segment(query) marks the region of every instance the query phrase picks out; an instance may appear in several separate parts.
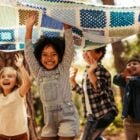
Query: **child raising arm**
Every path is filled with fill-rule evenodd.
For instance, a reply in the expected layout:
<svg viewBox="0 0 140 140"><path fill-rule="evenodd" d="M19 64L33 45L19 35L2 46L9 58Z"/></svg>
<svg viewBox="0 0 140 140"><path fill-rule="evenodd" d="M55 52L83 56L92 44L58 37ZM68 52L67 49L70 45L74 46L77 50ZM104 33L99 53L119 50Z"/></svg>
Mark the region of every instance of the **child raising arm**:
<svg viewBox="0 0 140 140"><path fill-rule="evenodd" d="M23 56L20 54L19 54L15 56L15 64L18 68L19 72L15 69L12 67L5 67L1 69L0 74L0 87L1 91L0 96L0 125L0 140L10 139L19 140L26 140L28 139L27 134L28 130L27 119L27 115L25 103L25 96L31 86L31 82L28 74L24 67L23 62Z"/></svg>
<svg viewBox="0 0 140 140"><path fill-rule="evenodd" d="M37 81L37 85L39 90L41 101L43 105L44 121L44 126L42 130L41 136L41 140L74 140L74 137L78 135L79 127L79 120L77 111L72 101L71 94L69 79L69 71L73 57L74 53L73 42L71 27L67 25L64 25L65 34L64 37L66 38L58 37L51 37L41 36L35 44L33 50L32 43L32 33L34 24L36 19L36 15L31 15L27 18L26 23L25 48L25 56L28 63L31 71L34 75L34 76Z"/></svg>

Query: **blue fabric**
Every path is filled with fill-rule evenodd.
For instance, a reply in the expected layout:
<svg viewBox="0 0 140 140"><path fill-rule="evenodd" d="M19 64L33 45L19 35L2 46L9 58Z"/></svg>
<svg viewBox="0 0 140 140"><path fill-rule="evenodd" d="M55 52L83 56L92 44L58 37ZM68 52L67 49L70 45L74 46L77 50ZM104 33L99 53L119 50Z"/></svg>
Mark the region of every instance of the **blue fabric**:
<svg viewBox="0 0 140 140"><path fill-rule="evenodd" d="M0 44L0 50L8 50L6 51L12 50L16 50L16 48L15 44Z"/></svg>
<svg viewBox="0 0 140 140"><path fill-rule="evenodd" d="M101 139L102 137L100 136L102 132L103 132L105 128L109 126L113 121L115 119L116 113L113 111L111 111L109 112L101 118L97 119L99 120L94 120L93 116L94 115L90 114L89 115L87 118L87 123L86 123L83 135L82 140L92 140L92 137L98 136L96 138L96 140L103 140Z"/></svg>
<svg viewBox="0 0 140 140"><path fill-rule="evenodd" d="M134 19L135 21L134 16L134 12L111 12L110 15L110 26L113 27L120 27L132 25L134 24Z"/></svg>
<svg viewBox="0 0 140 140"><path fill-rule="evenodd" d="M106 15L104 11L100 10L91 10L84 9L80 10L80 17L81 25L82 27L91 28L102 28L106 27Z"/></svg>
<svg viewBox="0 0 140 140"><path fill-rule="evenodd" d="M14 42L15 41L15 37L14 39L15 35L15 34L14 30L10 29L12 30L9 29L9 30L4 29L6 30L2 29L0 31L0 43L1 41L4 42L2 41L10 42Z"/></svg>
<svg viewBox="0 0 140 140"><path fill-rule="evenodd" d="M61 29L62 31L63 26L64 25L60 22L48 16L44 13L43 15L42 13L41 27L44 27L56 29Z"/></svg>

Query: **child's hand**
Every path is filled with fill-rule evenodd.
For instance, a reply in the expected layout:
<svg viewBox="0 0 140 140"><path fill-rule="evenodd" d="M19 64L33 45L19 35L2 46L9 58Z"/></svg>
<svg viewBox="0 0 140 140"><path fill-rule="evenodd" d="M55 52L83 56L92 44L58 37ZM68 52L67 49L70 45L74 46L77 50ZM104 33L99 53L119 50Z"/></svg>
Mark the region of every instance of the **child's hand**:
<svg viewBox="0 0 140 140"><path fill-rule="evenodd" d="M69 25L64 23L63 22L64 30L73 28Z"/></svg>
<svg viewBox="0 0 140 140"><path fill-rule="evenodd" d="M78 69L74 67L71 67L70 70L70 81L73 87L76 85L76 79L75 81L76 78L76 74L77 76Z"/></svg>
<svg viewBox="0 0 140 140"><path fill-rule="evenodd" d="M126 77L131 76L132 71L131 73L132 70L129 68L127 68L122 72L122 76Z"/></svg>
<svg viewBox="0 0 140 140"><path fill-rule="evenodd" d="M90 64L88 70L87 69L88 74L92 74L93 72L97 67L97 61L93 58L90 59Z"/></svg>
<svg viewBox="0 0 140 140"><path fill-rule="evenodd" d="M70 70L70 76L71 80L75 80L78 70L77 68L73 67L71 67Z"/></svg>
<svg viewBox="0 0 140 140"><path fill-rule="evenodd" d="M28 15L26 21L26 27L28 28L32 28L35 23L36 19L36 13L31 13L29 14Z"/></svg>
<svg viewBox="0 0 140 140"><path fill-rule="evenodd" d="M19 68L23 66L23 55L19 53L16 55L15 56L15 65Z"/></svg>

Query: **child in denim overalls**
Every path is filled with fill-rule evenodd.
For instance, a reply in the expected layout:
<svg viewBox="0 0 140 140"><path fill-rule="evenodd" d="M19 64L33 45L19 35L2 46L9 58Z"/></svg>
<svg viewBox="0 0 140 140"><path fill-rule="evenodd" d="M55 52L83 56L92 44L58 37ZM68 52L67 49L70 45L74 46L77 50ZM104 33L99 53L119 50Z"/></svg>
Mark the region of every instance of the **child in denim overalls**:
<svg viewBox="0 0 140 140"><path fill-rule="evenodd" d="M79 120L77 111L72 101L71 95L71 91L69 81L69 68L70 68L74 53L73 44L72 32L69 26L67 25L64 26L65 32L65 41L63 38L55 37L54 38L42 37L39 39L35 45L35 50L33 50L32 45L32 32L36 17L35 15L30 15L26 22L25 50L25 56L30 68L30 69L37 81L40 94L41 101L43 105L44 117L44 122L45 124L42 130L41 137L42 140L59 140L57 139L66 140L73 140L75 136L77 136L79 132Z"/></svg>

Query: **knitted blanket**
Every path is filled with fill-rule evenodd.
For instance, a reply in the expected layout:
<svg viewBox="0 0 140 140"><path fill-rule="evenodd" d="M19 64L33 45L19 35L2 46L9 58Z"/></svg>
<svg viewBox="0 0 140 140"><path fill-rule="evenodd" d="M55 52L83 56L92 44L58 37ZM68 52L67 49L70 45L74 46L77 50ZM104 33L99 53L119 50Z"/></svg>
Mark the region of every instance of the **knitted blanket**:
<svg viewBox="0 0 140 140"><path fill-rule="evenodd" d="M17 0L15 4L11 6L4 5L0 5L0 13L2 13L0 16L0 49L5 50L17 50L24 49L24 44L25 24L25 20L27 13L33 11L37 12L38 18L36 22L36 26L35 26L33 35L34 41L42 34L50 36L57 36L63 34L63 23L69 24L73 26L73 31L75 43L76 45L80 45L85 40L91 41L96 45L102 46L108 43L112 43L139 32L140 18L140 7L132 6L134 7L127 7L105 6L96 6L90 3L84 3L67 0Z"/></svg>

